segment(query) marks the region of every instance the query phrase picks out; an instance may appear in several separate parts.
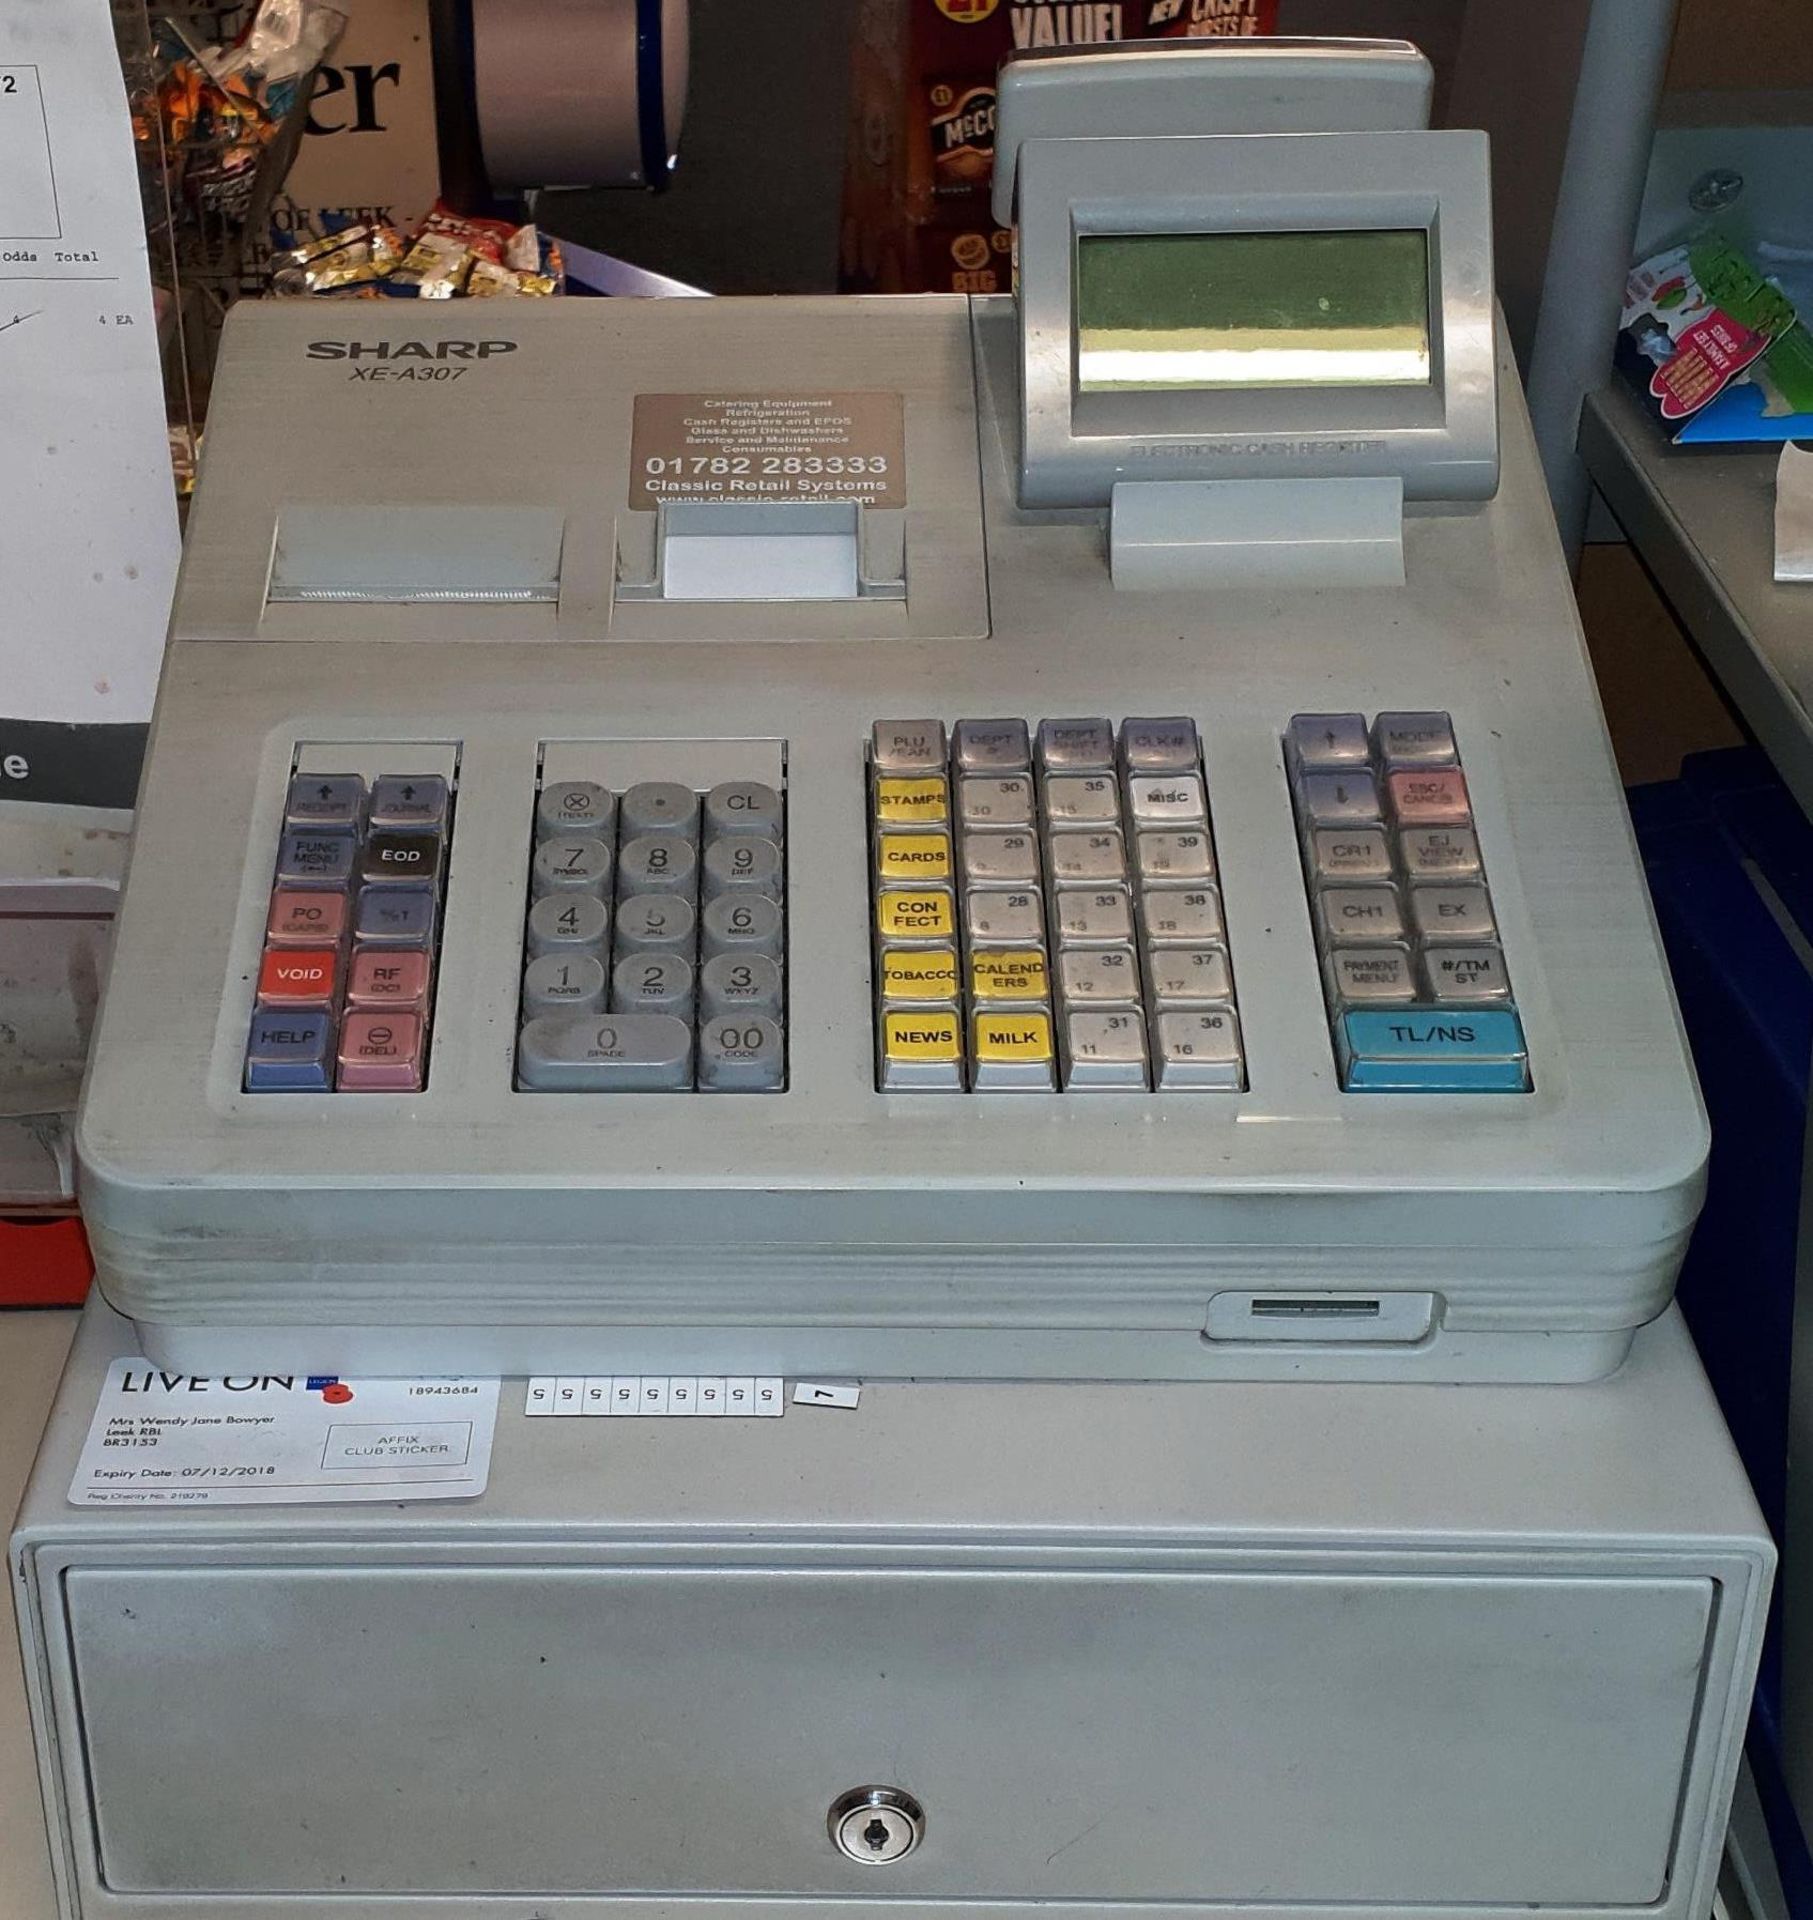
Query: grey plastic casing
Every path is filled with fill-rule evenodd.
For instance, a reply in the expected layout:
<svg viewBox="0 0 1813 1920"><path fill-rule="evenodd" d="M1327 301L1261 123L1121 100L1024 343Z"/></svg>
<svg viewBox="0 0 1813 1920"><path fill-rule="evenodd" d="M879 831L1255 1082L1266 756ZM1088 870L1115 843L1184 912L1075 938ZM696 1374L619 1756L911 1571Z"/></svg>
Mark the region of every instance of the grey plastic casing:
<svg viewBox="0 0 1813 1920"><path fill-rule="evenodd" d="M271 306L234 316L225 343L109 982L79 1121L82 1191L102 1286L161 1359L196 1368L649 1370L1179 1377L1590 1378L1667 1302L1701 1194L1707 1134L1518 387L1502 358L1504 484L1490 502L1409 509L1401 588L1116 593L1099 512L1030 512L1017 505L1017 326L1010 301L910 300L492 303L486 308ZM1241 1094L887 1095L875 1088L863 747L877 717L1187 713L1203 741L1249 1076ZM511 1066L538 743L586 739L784 742L788 812L790 1082L774 1097L516 1094ZM1280 744L1293 711L1432 708L1452 713L1531 1055L1528 1096L1346 1095L1338 1087ZM430 1079L421 1095L245 1095L239 1077L286 777L298 742L459 742L459 779ZM649 540L629 497L632 405L638 392L803 390L904 396L906 598L811 604L686 604L613 597L613 554ZM382 604L266 600L284 515L324 504L364 509L368 544L433 555L421 526L505 508L556 530L561 558L557 601ZM1216 1295L1305 1290L1420 1297L1427 1331L1407 1342L1204 1339ZM360 362L310 356L320 340L507 343L435 384L353 379ZM268 395L289 394L283 433L272 433Z"/></svg>
<svg viewBox="0 0 1813 1920"><path fill-rule="evenodd" d="M758 1920L922 1920L934 1913L1294 1920L1413 1913L1435 1920L1698 1920L1709 1911L1766 1614L1774 1552L1677 1313L1644 1330L1612 1379L1579 1386L869 1384L854 1413L792 1407L780 1421L523 1419L523 1383L504 1383L488 1490L470 1503L259 1508L73 1509L65 1498L109 1357L132 1349L131 1330L95 1306L79 1339L12 1542L12 1570L63 1920L658 1920L681 1911ZM844 1860L825 1829L832 1802L866 1785L903 1788L925 1809L923 1845L885 1869Z"/></svg>

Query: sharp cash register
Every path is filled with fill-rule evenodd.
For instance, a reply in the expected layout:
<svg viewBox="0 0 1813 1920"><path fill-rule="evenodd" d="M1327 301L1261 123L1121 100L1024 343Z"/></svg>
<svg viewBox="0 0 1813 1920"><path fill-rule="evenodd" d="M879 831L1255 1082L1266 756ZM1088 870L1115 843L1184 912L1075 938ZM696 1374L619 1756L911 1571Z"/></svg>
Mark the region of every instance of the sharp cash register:
<svg viewBox="0 0 1813 1920"><path fill-rule="evenodd" d="M1192 42L1016 58L1001 81L996 211L1018 228L1014 298L287 304L235 316L221 367L79 1147L101 1287L13 1542L22 1624L66 1913L262 1920L643 1920L695 1907L756 1915L1147 1914L1704 1914L1769 1595L1772 1552L1669 1296L1700 1194L1707 1138L1514 369L1495 324L1485 136L1428 129L1429 65L1402 43ZM140 1348L160 1372L861 1378L860 1405L757 1422L529 1420L523 1380L505 1380L488 1490L442 1506L75 1509L64 1498L108 1360Z"/></svg>

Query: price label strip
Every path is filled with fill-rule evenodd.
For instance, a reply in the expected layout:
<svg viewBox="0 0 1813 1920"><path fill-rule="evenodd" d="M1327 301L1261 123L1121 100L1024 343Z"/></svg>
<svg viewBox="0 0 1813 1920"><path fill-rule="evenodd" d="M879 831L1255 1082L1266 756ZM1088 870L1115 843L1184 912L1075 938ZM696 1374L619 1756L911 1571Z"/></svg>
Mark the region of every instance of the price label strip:
<svg viewBox="0 0 1813 1920"><path fill-rule="evenodd" d="M638 1376L533 1376L527 1381L524 1410L527 1417L781 1417L785 1410L784 1381L779 1377Z"/></svg>

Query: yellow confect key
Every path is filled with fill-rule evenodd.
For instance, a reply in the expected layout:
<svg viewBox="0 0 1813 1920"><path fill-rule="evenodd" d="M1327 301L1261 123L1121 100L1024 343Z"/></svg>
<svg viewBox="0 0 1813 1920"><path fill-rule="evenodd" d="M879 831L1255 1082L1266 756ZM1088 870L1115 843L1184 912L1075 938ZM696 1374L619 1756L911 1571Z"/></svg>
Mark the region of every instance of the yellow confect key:
<svg viewBox="0 0 1813 1920"><path fill-rule="evenodd" d="M927 1009L906 1010L888 1009L882 1015L881 1085L884 1090L963 1090L963 1055L960 1019L955 1010Z"/></svg>
<svg viewBox="0 0 1813 1920"><path fill-rule="evenodd" d="M981 1090L1048 1090L1054 1085L1052 1023L1047 1011L1040 1009L985 1011L974 1015L972 1028L975 1089Z"/></svg>
<svg viewBox="0 0 1813 1920"><path fill-rule="evenodd" d="M888 1002L955 1002L959 989L959 972L954 948L888 950L883 953L881 963L881 997Z"/></svg>
<svg viewBox="0 0 1813 1920"><path fill-rule="evenodd" d="M1048 972L1045 954L1037 948L1021 949L980 950L972 955L970 973L972 999L979 1001L1025 1001L1042 1002L1048 998Z"/></svg>
<svg viewBox="0 0 1813 1920"><path fill-rule="evenodd" d="M883 777L876 781L875 805L877 818L882 825L937 825L948 821L948 784L942 776Z"/></svg>
<svg viewBox="0 0 1813 1920"><path fill-rule="evenodd" d="M940 832L883 832L877 840L877 863L879 878L883 881L948 881L952 872L952 851L949 833Z"/></svg>
<svg viewBox="0 0 1813 1920"><path fill-rule="evenodd" d="M949 893L929 888L884 888L878 893L876 905L877 927L883 940L913 942L948 941L954 930L954 910L952 897Z"/></svg>

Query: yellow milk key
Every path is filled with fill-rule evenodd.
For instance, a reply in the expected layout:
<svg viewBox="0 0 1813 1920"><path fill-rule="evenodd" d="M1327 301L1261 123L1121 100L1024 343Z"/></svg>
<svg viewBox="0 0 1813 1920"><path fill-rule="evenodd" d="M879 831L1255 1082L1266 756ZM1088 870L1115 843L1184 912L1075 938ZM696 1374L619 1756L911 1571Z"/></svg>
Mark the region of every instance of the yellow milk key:
<svg viewBox="0 0 1813 1920"><path fill-rule="evenodd" d="M1049 1062L1053 1056L1053 1041L1050 1017L1044 1009L978 1013L974 1018L974 1053L979 1066L992 1062L1011 1064Z"/></svg>
<svg viewBox="0 0 1813 1920"><path fill-rule="evenodd" d="M1044 953L1036 948L977 951L972 955L970 973L972 997L979 1001L1044 1001L1048 995L1048 970Z"/></svg>
<svg viewBox="0 0 1813 1920"><path fill-rule="evenodd" d="M952 874L952 853L949 833L940 832L883 832L877 840L877 864L881 881L947 881Z"/></svg>
<svg viewBox="0 0 1813 1920"><path fill-rule="evenodd" d="M914 777L885 777L877 780L875 802L877 818L882 825L937 825L948 820L948 785L943 776L918 776Z"/></svg>
<svg viewBox="0 0 1813 1920"><path fill-rule="evenodd" d="M883 953L881 963L881 996L886 1001L927 1002L953 1002L960 986L955 949L945 948L891 949Z"/></svg>
<svg viewBox="0 0 1813 1920"><path fill-rule="evenodd" d="M878 893L876 905L877 926L882 939L892 941L925 941L950 939L955 928L952 895L935 889L885 888Z"/></svg>

